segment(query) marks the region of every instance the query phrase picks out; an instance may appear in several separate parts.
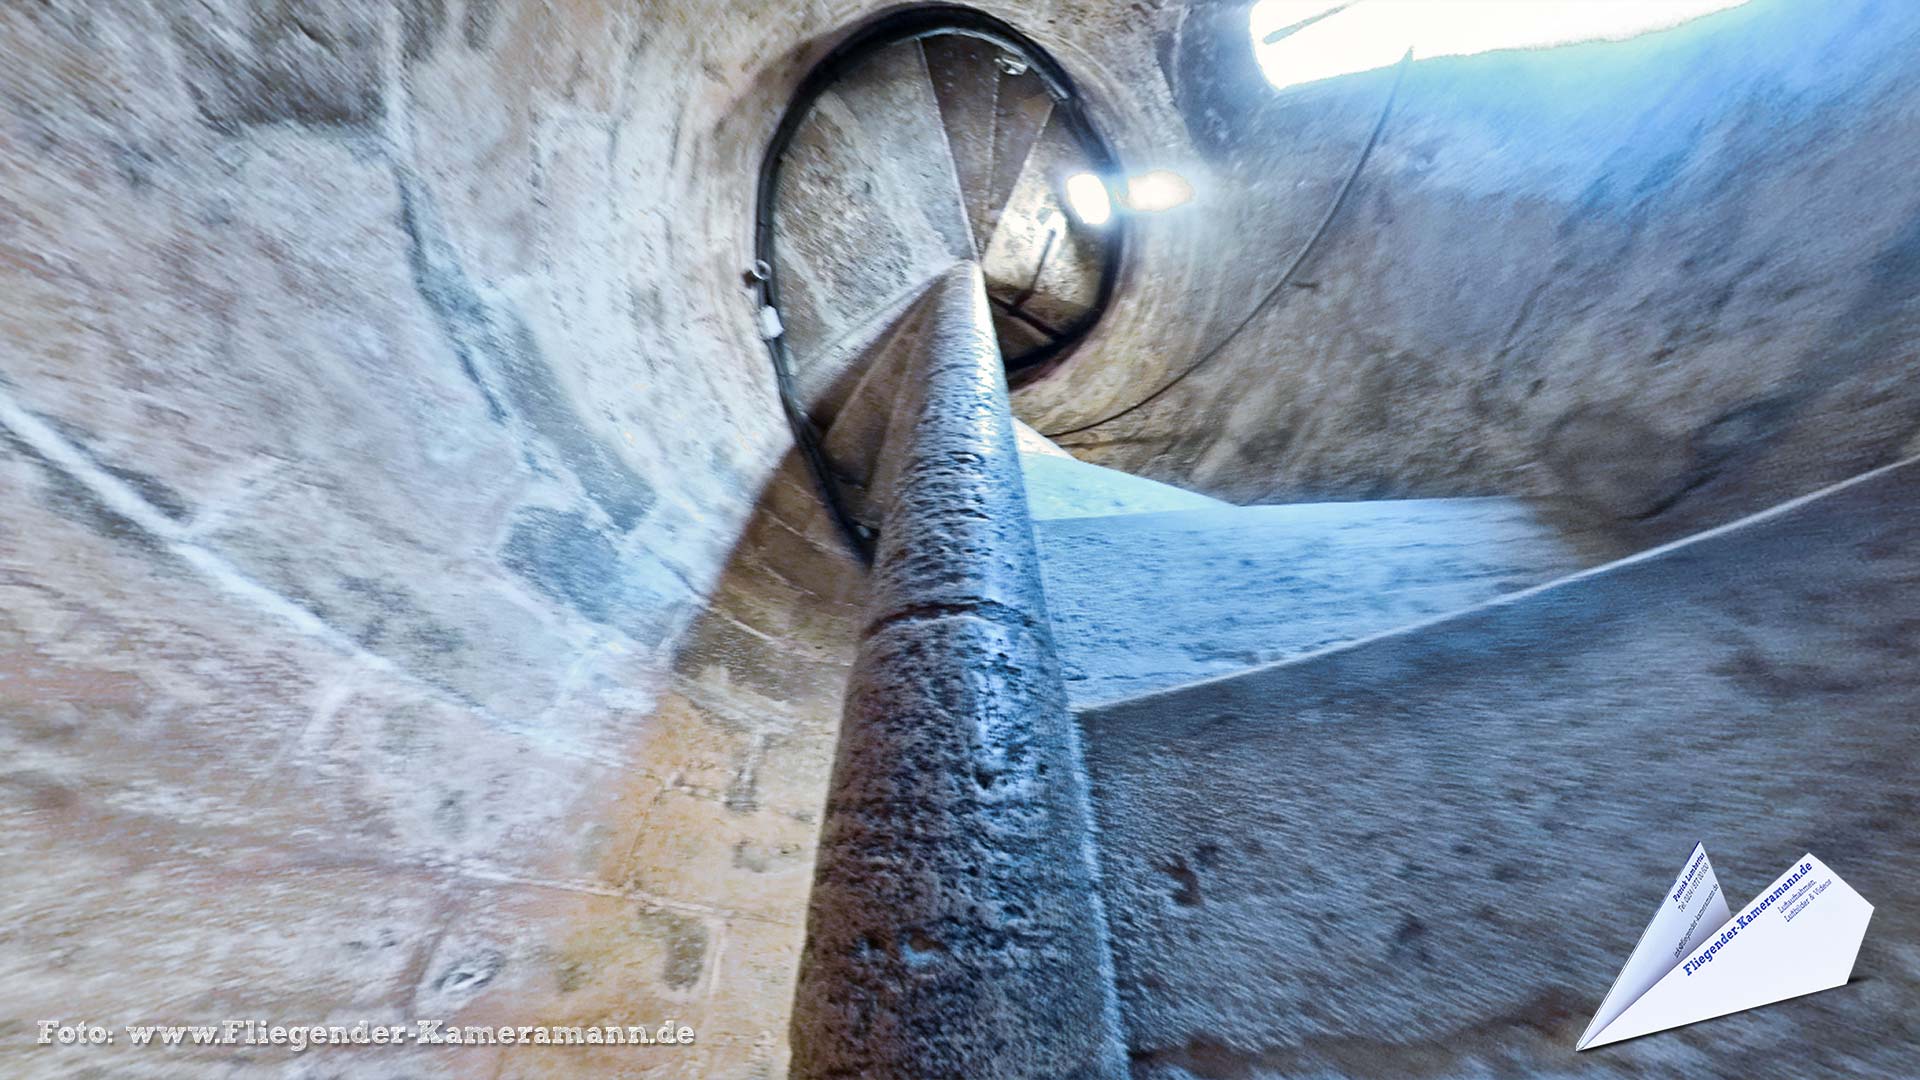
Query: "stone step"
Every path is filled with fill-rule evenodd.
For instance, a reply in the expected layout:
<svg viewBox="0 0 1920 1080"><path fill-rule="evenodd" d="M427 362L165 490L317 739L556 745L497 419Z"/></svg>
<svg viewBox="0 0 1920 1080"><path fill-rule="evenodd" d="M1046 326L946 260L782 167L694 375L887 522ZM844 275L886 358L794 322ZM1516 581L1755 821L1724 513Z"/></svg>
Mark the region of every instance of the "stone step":
<svg viewBox="0 0 1920 1080"><path fill-rule="evenodd" d="M1910 1075L1910 1046L1873 1034L1909 1029L1920 973L1901 943L1920 939L1920 825L1913 774L1920 737L1920 458L1719 529L1443 619L1296 660L1083 711L1118 992L1137 1076L1183 1076L1197 1062L1219 1075L1336 1075L1362 1060L1368 1076L1432 1076L1565 1074L1576 1040L1688 849L1703 840L1733 905L1745 901L1795 857L1811 849L1878 908L1849 987L1582 1055L1582 1076L1714 1075L1781 1078L1807 1076L1806 1048L1838 1045L1849 1075Z"/></svg>
<svg viewBox="0 0 1920 1080"><path fill-rule="evenodd" d="M1025 150L1021 165L1003 199L997 196L995 224L981 257L982 267L997 310L1019 310L1042 335L1050 338L1082 316L1097 300L1101 267L1099 230L1075 226L1059 198L1062 177L1086 167L1084 152L1063 115L1051 112Z"/></svg>
<svg viewBox="0 0 1920 1080"><path fill-rule="evenodd" d="M1236 672L1434 618L1563 576L1587 565L1576 550L1542 522L1527 502L1501 498L1387 501L1208 508L1099 517L1070 517L1051 512L1073 502L1073 488L1046 480L1049 472L1098 468L1076 462L1069 466L1027 455L1030 487L1040 491L1036 524L1048 601L1072 699L1077 708Z"/></svg>
<svg viewBox="0 0 1920 1080"><path fill-rule="evenodd" d="M796 383L817 396L845 375L826 363L832 345L871 319L875 311L941 273L957 259L974 259L974 244L935 94L920 47L912 41L880 51L849 72L816 101L789 146L780 179L782 212L776 218L775 254L778 262L787 345Z"/></svg>
<svg viewBox="0 0 1920 1080"><path fill-rule="evenodd" d="M1001 50L987 41L961 35L945 35L925 40L921 43L940 109L977 253L984 252L992 231L989 216L1000 81L995 61Z"/></svg>
<svg viewBox="0 0 1920 1080"><path fill-rule="evenodd" d="M1027 166L1031 152L1053 115L1053 102L1040 78L1031 71L1016 75L1003 75L999 81L993 130L993 152L984 224L987 237L992 235Z"/></svg>
<svg viewBox="0 0 1920 1080"><path fill-rule="evenodd" d="M1063 453L1037 453L1023 450L1021 456L1032 518L1040 521L1186 510L1230 508L1232 504L1167 484L1084 462Z"/></svg>

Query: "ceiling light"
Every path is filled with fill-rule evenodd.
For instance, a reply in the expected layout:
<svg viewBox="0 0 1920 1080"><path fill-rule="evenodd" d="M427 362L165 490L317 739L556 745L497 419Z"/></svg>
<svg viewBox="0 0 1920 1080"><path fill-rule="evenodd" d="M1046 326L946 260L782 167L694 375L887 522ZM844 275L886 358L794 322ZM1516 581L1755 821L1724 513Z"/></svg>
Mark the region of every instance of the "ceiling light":
<svg viewBox="0 0 1920 1080"><path fill-rule="evenodd" d="M1065 182L1065 194L1068 205L1075 217L1088 226L1099 226L1105 224L1112 216L1112 202L1106 185L1095 173L1081 172L1069 176Z"/></svg>
<svg viewBox="0 0 1920 1080"><path fill-rule="evenodd" d="M1168 210L1186 203L1193 198L1193 189L1190 183L1178 173L1165 169L1157 169L1129 178L1126 201L1130 210L1145 212L1156 212Z"/></svg>

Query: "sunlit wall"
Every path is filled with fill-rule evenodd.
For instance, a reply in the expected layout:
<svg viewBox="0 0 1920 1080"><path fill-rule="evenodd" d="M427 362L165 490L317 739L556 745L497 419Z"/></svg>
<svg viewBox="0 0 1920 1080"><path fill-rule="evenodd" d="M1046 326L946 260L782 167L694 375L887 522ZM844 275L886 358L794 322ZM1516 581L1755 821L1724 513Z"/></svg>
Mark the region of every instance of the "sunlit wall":
<svg viewBox="0 0 1920 1080"><path fill-rule="evenodd" d="M1738 6L1748 0L1354 0L1344 3L1321 0L1261 0L1251 8L1250 25L1256 59L1268 81L1278 88L1389 66L1411 49L1417 59L1465 55L1504 49L1539 48L1596 40L1617 40L1675 26L1710 13Z"/></svg>

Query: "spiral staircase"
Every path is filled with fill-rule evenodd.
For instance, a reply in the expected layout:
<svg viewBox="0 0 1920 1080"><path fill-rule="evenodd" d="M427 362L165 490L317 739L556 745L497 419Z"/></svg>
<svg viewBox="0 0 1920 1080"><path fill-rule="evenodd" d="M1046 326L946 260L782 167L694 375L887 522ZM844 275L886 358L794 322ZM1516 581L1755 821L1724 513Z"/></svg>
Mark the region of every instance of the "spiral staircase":
<svg viewBox="0 0 1920 1080"><path fill-rule="evenodd" d="M1920 569L1893 539L1914 526L1919 465L1898 465L1662 549L1634 553L1573 525L1549 503L1499 497L1239 506L1081 461L1023 425L1017 443L1053 638L1083 750L1115 997L1133 1076L1149 1078L1538 1071L1559 1060L1645 915L1646 892L1695 841L1793 856L1808 836L1867 878L1916 833L1910 817L1887 821L1884 806L1912 803L1903 766L1920 748L1903 711L1917 689L1889 666L1913 649ZM777 175L770 234L787 383L823 451L830 489L869 538L880 528L873 487L911 353L924 347L942 286L959 263L981 268L998 349L1012 372L1070 349L1104 303L1123 227L1081 222L1060 197L1063 176L1099 163L1027 61L987 39L936 33L870 47L800 108ZM1845 1023L1839 1004L1814 1000L1723 1021L1754 1049ZM1586 1070L1620 1076L1673 1064L1643 1039ZM1431 1041L1491 1015L1501 1036L1452 1046ZM1770 1075L1761 1049L1731 1051L1749 1075ZM1605 917L1569 916L1605 897ZM1739 869L1757 883L1771 866Z"/></svg>

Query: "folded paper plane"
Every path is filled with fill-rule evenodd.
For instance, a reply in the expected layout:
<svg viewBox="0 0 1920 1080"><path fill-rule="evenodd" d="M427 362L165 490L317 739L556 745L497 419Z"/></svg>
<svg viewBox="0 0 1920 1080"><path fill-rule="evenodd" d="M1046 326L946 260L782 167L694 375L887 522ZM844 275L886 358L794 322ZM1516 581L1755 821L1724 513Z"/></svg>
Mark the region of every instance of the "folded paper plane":
<svg viewBox="0 0 1920 1080"><path fill-rule="evenodd" d="M1583 1050L1843 985L1848 980L1873 909L1862 897L1809 852L1751 901L1731 913L1703 845L1696 845L1575 1048Z"/></svg>

